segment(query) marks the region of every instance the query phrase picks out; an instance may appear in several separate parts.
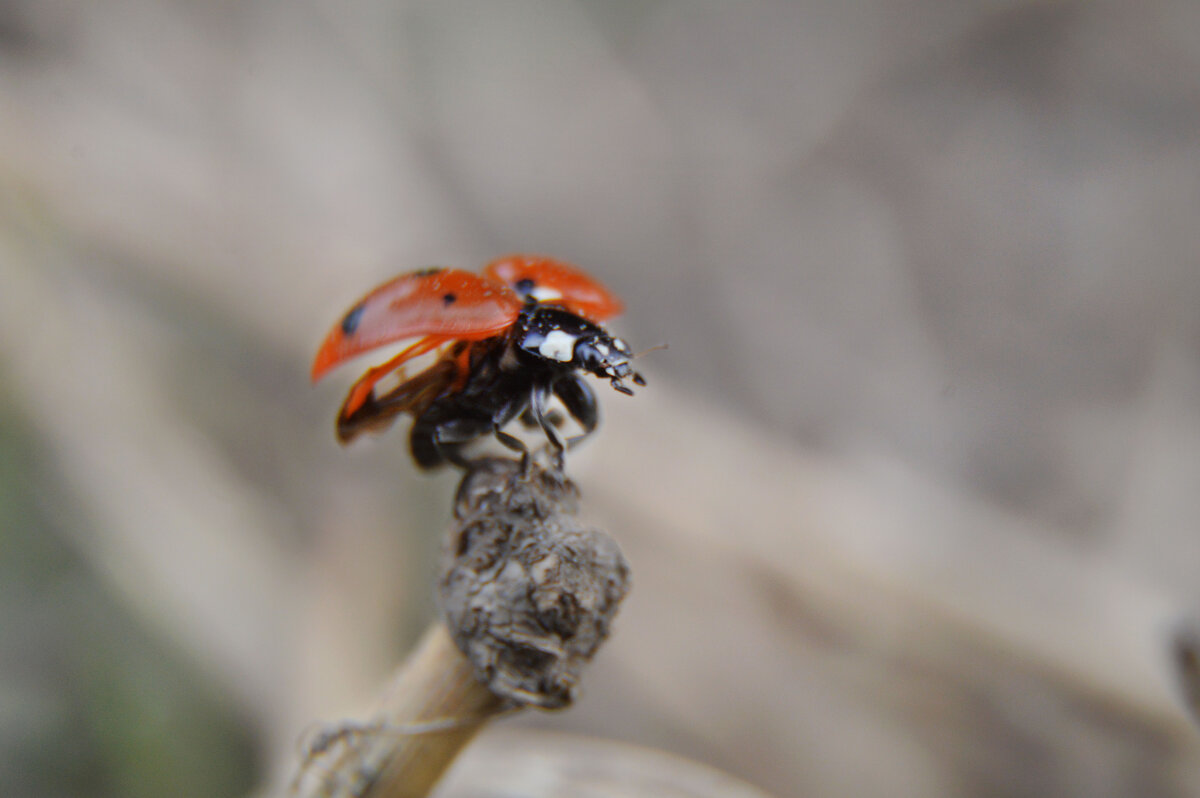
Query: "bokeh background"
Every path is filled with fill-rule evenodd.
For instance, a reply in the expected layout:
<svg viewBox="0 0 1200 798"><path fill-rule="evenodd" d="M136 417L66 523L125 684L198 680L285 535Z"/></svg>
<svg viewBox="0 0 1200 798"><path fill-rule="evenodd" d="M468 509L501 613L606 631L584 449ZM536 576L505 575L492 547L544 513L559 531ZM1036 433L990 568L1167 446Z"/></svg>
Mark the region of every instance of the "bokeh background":
<svg viewBox="0 0 1200 798"><path fill-rule="evenodd" d="M1200 794L1200 747L1175 670L1177 640L1192 629L1200 559L1200 10L1197 2L825 1L647 2L4 0L0 17L0 793L9 796L236 796L267 788L313 720L344 717L364 702L435 613L432 581L455 476L415 474L400 431L341 450L331 424L354 367L310 387L307 363L325 330L360 293L396 272L438 263L473 268L507 251L546 252L582 265L627 298L628 313L611 326L639 347L669 343L640 361L650 385L631 400L600 387L604 428L570 463L592 516L622 541L636 585L574 709L502 721L479 738L481 750L520 744L515 727L581 733L681 753L780 796L1183 796Z"/></svg>

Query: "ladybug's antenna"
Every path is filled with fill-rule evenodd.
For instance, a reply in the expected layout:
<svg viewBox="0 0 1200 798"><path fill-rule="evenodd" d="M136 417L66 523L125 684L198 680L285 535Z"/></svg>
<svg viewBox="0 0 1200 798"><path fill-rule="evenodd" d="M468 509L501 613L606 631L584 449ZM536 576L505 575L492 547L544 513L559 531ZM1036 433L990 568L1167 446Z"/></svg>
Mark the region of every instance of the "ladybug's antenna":
<svg viewBox="0 0 1200 798"><path fill-rule="evenodd" d="M631 355L631 359L637 359L654 351L663 350L667 350L669 347L668 343L664 342L653 346Z"/></svg>

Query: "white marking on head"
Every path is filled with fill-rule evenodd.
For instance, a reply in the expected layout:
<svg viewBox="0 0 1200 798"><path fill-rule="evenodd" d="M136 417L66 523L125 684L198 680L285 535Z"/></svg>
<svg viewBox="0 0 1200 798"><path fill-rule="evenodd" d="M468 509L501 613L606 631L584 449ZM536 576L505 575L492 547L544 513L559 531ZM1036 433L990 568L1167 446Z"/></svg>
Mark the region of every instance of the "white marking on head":
<svg viewBox="0 0 1200 798"><path fill-rule="evenodd" d="M539 302L545 302L557 300L562 298L562 293L548 286L536 285L528 291L528 296Z"/></svg>
<svg viewBox="0 0 1200 798"><path fill-rule="evenodd" d="M618 338L614 338L613 343L616 349L623 354L629 354L631 350L628 344L622 339Z"/></svg>
<svg viewBox="0 0 1200 798"><path fill-rule="evenodd" d="M607 345L599 341L595 343L595 348L598 353L606 358L610 354L611 350Z"/></svg>
<svg viewBox="0 0 1200 798"><path fill-rule="evenodd" d="M573 359L576 337L562 330L552 330L545 337L538 349L540 355L548 359L563 362L569 362Z"/></svg>

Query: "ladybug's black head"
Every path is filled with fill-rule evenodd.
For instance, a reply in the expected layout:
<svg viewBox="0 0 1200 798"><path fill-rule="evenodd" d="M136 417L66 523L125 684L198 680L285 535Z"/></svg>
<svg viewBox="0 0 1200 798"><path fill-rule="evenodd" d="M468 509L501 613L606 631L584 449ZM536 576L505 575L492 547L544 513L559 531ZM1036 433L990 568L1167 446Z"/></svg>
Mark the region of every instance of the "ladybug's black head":
<svg viewBox="0 0 1200 798"><path fill-rule="evenodd" d="M632 390L621 381L629 378L635 385L645 385L644 379L630 366L633 355L627 343L620 338L612 336L600 326L560 308L539 304L531 308L518 326L517 348L527 356L547 364L556 364L571 369L580 369L609 380L616 391L632 395Z"/></svg>

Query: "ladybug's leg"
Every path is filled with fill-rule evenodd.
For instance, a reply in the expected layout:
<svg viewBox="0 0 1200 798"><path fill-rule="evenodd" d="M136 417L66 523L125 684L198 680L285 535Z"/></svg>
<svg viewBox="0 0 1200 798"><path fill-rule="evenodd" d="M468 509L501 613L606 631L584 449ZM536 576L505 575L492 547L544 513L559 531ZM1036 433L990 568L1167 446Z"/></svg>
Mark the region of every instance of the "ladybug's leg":
<svg viewBox="0 0 1200 798"><path fill-rule="evenodd" d="M523 441L519 438L509 433L503 431L498 425L493 428L493 433L500 443L512 450L520 454L524 457L528 455L528 450Z"/></svg>
<svg viewBox="0 0 1200 798"><path fill-rule="evenodd" d="M448 460L457 464L458 451L451 452L437 442L437 425L430 423L424 418L420 418L413 422L409 438L410 452L418 467L427 470L438 467Z"/></svg>
<svg viewBox="0 0 1200 798"><path fill-rule="evenodd" d="M548 416L547 409L551 388L549 384L539 381L532 386L530 393L530 410L542 429L554 451L555 459L560 470L563 465L563 455L567 447L567 443L557 429Z"/></svg>
<svg viewBox="0 0 1200 798"><path fill-rule="evenodd" d="M466 446L491 432L503 446L523 454L523 464L527 462L528 449L521 439L504 431L503 427L524 410L528 402L527 395L523 389L512 394L511 398L494 406L476 401L460 401L435 404L415 419L410 432L410 449L414 459L421 468L430 469L447 462L465 468L471 464L463 453ZM487 400L495 400L498 395L492 394Z"/></svg>
<svg viewBox="0 0 1200 798"><path fill-rule="evenodd" d="M462 453L465 446L491 431L490 419L475 417L449 417L436 413L427 413L415 421L410 432L410 452L420 468L431 469L448 462L462 468L469 467L469 461Z"/></svg>
<svg viewBox="0 0 1200 798"><path fill-rule="evenodd" d="M530 407L527 407L524 412L520 415L519 420L523 427L530 430L540 428L540 423L535 417ZM555 408L550 408L545 414L546 420L555 427L561 427L564 419L562 414Z"/></svg>
<svg viewBox="0 0 1200 798"><path fill-rule="evenodd" d="M582 428L582 432L567 439L566 448L572 448L594 431L599 423L599 407L593 391L580 375L572 374L557 381L554 386L554 392L568 412L578 421Z"/></svg>
<svg viewBox="0 0 1200 798"><path fill-rule="evenodd" d="M527 468L529 461L528 449L520 438L502 430L513 418L524 415L529 409L526 399L522 391L516 391L511 399L496 409L492 417L492 431L499 442L508 448L522 455L522 467Z"/></svg>

